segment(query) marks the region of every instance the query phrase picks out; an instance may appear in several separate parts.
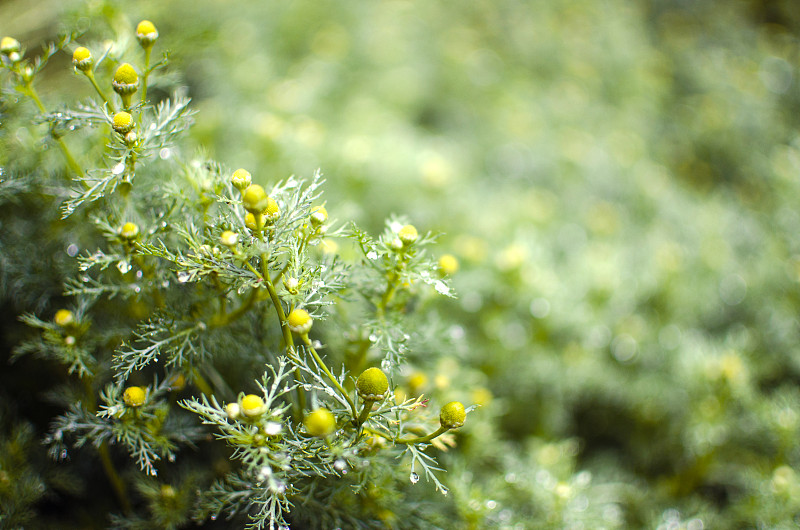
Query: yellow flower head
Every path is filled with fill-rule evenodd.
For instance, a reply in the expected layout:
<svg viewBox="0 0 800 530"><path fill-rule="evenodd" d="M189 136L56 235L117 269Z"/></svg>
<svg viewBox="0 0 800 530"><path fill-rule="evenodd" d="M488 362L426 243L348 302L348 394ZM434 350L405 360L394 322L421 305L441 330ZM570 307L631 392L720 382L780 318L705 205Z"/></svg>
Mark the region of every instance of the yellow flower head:
<svg viewBox="0 0 800 530"><path fill-rule="evenodd" d="M312 317L304 309L294 309L289 315L287 319L288 326L290 330L301 335L306 334L310 331L313 323Z"/></svg>
<svg viewBox="0 0 800 530"><path fill-rule="evenodd" d="M365 401L381 401L385 396L389 386L388 378L384 372L378 368L372 367L361 373L356 382L356 387L358 395Z"/></svg>
<svg viewBox="0 0 800 530"><path fill-rule="evenodd" d="M125 134L129 132L133 129L134 125L133 117L130 113L123 111L116 113L113 117L112 126L114 130L121 134Z"/></svg>
<svg viewBox="0 0 800 530"><path fill-rule="evenodd" d="M146 390L142 387L137 386L133 386L125 389L123 396L123 400L126 405L130 407L138 407L144 404L146 397Z"/></svg>
<svg viewBox="0 0 800 530"><path fill-rule="evenodd" d="M70 325L74 323L74 314L69 310L65 309L61 309L56 312L54 317L54 321L57 325L61 327L65 327Z"/></svg>
<svg viewBox="0 0 800 530"><path fill-rule="evenodd" d="M93 65L93 58L89 49L85 47L77 47L73 53L72 63L74 67L80 70L85 72L91 69Z"/></svg>
<svg viewBox="0 0 800 530"><path fill-rule="evenodd" d="M121 95L129 95L135 93L137 89L138 79L138 75L133 66L128 63L124 63L118 67L113 77L112 86L117 93Z"/></svg>
<svg viewBox="0 0 800 530"><path fill-rule="evenodd" d="M263 213L269 205L269 198L266 192L262 186L254 184L246 188L243 194L242 200L244 208L255 215Z"/></svg>
<svg viewBox="0 0 800 530"><path fill-rule="evenodd" d="M307 415L304 421L304 425L308 434L318 437L325 437L333 433L336 429L336 422L335 418L331 412L324 408L319 408Z"/></svg>
<svg viewBox="0 0 800 530"><path fill-rule="evenodd" d="M241 403L241 412L250 417L260 416L265 410L265 405L263 400L259 395L249 394L242 398Z"/></svg>
<svg viewBox="0 0 800 530"><path fill-rule="evenodd" d="M464 424L466 416L465 407L461 402L453 401L443 406L440 411L440 422L442 426L448 429L460 428Z"/></svg>
<svg viewBox="0 0 800 530"><path fill-rule="evenodd" d="M120 229L120 236L126 239L131 239L135 237L139 234L139 227L135 223L131 222L126 222Z"/></svg>
<svg viewBox="0 0 800 530"><path fill-rule="evenodd" d="M151 47L158 37L158 32L154 24L148 20L143 20L137 25L136 32L136 37L142 47L147 48Z"/></svg>
<svg viewBox="0 0 800 530"><path fill-rule="evenodd" d="M409 224L404 226L400 229L398 233L398 237L404 246L408 246L414 243L418 238L418 231L414 226Z"/></svg>
<svg viewBox="0 0 800 530"><path fill-rule="evenodd" d="M252 178L251 174L246 169L240 168L233 172L231 179L231 183L238 189L242 191L246 189L250 186L252 182Z"/></svg>

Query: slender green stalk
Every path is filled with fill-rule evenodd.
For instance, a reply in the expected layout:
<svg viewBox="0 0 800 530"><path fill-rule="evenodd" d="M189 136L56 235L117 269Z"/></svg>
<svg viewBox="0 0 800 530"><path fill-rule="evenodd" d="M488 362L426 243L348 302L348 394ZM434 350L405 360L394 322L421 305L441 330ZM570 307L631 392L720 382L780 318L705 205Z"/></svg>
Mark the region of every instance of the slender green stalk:
<svg viewBox="0 0 800 530"><path fill-rule="evenodd" d="M100 97L108 108L108 112L114 113L114 107L112 103L108 99L96 81L93 70L88 70L84 72L86 76L89 80Z"/></svg>
<svg viewBox="0 0 800 530"><path fill-rule="evenodd" d="M80 177L84 176L83 170L72 155L68 147L61 137L57 137L54 133L53 137L59 145L63 153L68 165L73 172L77 173ZM25 81L25 88L29 96L34 102L42 114L46 114L47 112L43 104L36 91L33 87L30 81ZM84 186L88 186L85 182Z"/></svg>
<svg viewBox="0 0 800 530"><path fill-rule="evenodd" d="M353 418L357 419L359 416L355 405L348 393L342 386L336 378L330 371L324 362L313 347L312 343L307 334L303 334L302 338L307 347L321 368L325 373L329 379L340 392L347 401L351 409Z"/></svg>
<svg viewBox="0 0 800 530"><path fill-rule="evenodd" d="M150 65L151 47L144 47L145 57L145 65L142 78L142 87L141 102L143 107L146 103L147 89L147 84L148 78L150 71Z"/></svg>
<svg viewBox="0 0 800 530"><path fill-rule="evenodd" d="M405 439L397 439L391 440L397 444L413 444L429 442L444 433L450 429L443 426L441 426L435 431L427 435L421 437L417 437Z"/></svg>
<svg viewBox="0 0 800 530"><path fill-rule="evenodd" d="M131 513L132 509L130 502L128 498L125 484L116 469L111 458L108 446L107 441L103 441L98 448L98 451L104 471L113 488L119 502L125 513ZM81 378L83 383L87 401L88 409L93 412L96 412L97 406L90 376Z"/></svg>

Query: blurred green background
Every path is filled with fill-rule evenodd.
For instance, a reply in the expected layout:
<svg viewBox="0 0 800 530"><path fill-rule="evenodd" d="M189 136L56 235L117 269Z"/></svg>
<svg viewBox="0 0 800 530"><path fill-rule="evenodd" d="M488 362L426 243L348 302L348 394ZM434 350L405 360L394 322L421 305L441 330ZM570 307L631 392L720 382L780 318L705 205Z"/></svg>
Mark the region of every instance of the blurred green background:
<svg viewBox="0 0 800 530"><path fill-rule="evenodd" d="M375 233L390 213L405 214L419 229L443 232L439 251L456 255L462 266L453 279L460 299L440 306L462 346L425 366L427 381L419 383L485 405L470 417L460 448L447 454L453 509L473 527L795 528L800 522L800 391L799 321L800 84L800 10L796 1L562 0L424 1L142 1L13 1L0 3L0 29L33 49L62 30L84 29L80 44L101 48L111 29L135 44L131 30L142 17L154 21L160 32L159 47L172 50L169 79L186 85L198 112L190 140L230 168L248 167L258 182L269 183L292 174L308 177L319 167L326 177L327 208L333 218L354 220ZM62 53L39 88L45 101L60 102L66 86L76 99L90 95Z"/></svg>

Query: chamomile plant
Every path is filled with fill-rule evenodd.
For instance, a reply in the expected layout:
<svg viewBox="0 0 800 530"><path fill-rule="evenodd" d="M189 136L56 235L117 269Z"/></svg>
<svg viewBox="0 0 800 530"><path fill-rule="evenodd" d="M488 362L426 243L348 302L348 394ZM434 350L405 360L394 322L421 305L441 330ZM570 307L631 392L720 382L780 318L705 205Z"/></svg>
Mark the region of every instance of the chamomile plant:
<svg viewBox="0 0 800 530"><path fill-rule="evenodd" d="M72 254L74 274L65 284L66 306L52 315L29 313L21 319L38 332L16 349L16 357L32 354L66 367L64 412L54 420L46 440L54 457L63 460L79 448L93 447L119 503L115 527L174 526L208 518L246 516L252 528L283 528L294 522L318 527L341 526L357 520L376 527L406 510L396 496L376 494L376 486L393 490L426 478L438 492L447 493L433 446L445 438L450 445L472 408L459 402L437 403L398 391L411 355L429 333L413 315L425 309L431 298L454 295L442 267L428 250L436 237L399 218L390 219L383 234L374 238L351 223L335 221L335 206L324 202L322 176L277 178L266 168L231 169L187 148L181 136L194 120L189 100L179 88L163 98L148 90L167 64L167 54L153 63L160 32L146 19L135 28L139 49L120 50L63 40L31 62L16 39L3 38L4 81L34 103L49 138L62 151L61 222L65 227L91 227L91 244ZM75 76L86 78L88 99L49 112L35 90L37 74L51 55L70 48ZM182 461L190 462L199 450L227 456L227 462L190 479L158 481L161 476L174 477ZM76 157L69 144L89 146Z"/></svg>

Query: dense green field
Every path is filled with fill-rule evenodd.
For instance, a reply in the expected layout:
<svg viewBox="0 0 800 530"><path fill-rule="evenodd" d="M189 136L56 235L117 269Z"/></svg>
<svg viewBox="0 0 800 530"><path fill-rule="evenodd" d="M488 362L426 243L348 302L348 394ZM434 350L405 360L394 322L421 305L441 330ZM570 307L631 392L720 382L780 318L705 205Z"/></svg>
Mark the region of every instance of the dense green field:
<svg viewBox="0 0 800 530"><path fill-rule="evenodd" d="M169 49L169 65L153 74L148 94L159 101L181 86L197 112L179 150L187 159L201 152L229 170L245 166L265 188L291 175L309 179L320 169L330 219L378 234L392 214L441 237L428 249L433 260L450 253L460 262L450 282L458 298L423 298L406 324L417 334L392 382L401 394L479 406L435 454L445 470L446 497L424 480L412 485L404 459L369 492L337 494L347 518L330 519L311 504L288 522L294 527L499 528L795 528L800 522L800 290L800 14L794 2L629 1L297 1L269 2L155 1L17 2L0 4L0 33L16 37L34 55L60 32L81 32L41 73L35 86L50 111L88 99L92 89L69 64L76 44L102 51L108 38L116 45L97 73L109 79L115 59L139 53L132 29L144 17L159 27L158 56ZM48 319L72 299L63 295L65 280L78 272L68 244L92 252L102 240L93 226L59 216L68 190L53 183L65 164L31 103L11 88L11 74L4 70L0 119L0 313L0 515L12 528L108 526L110 513L121 514L97 458L85 447L65 463L54 463L41 443L52 420L78 397L63 390L65 366L26 355L9 365L12 352L34 332L18 320L26 312ZM231 469L224 451L205 452L184 447L178 462L158 475L184 493L177 511L190 512L194 492ZM122 450L111 454L137 492L130 495L138 518L114 519L119 527L152 528L157 483L144 481ZM81 130L63 137L78 155L104 148ZM329 238L344 258L358 259L352 240ZM248 521L241 514L232 523L197 522L210 528L240 527ZM346 340L329 328L327 340L342 347ZM262 376L236 372L242 382Z"/></svg>

